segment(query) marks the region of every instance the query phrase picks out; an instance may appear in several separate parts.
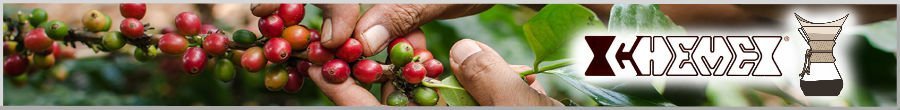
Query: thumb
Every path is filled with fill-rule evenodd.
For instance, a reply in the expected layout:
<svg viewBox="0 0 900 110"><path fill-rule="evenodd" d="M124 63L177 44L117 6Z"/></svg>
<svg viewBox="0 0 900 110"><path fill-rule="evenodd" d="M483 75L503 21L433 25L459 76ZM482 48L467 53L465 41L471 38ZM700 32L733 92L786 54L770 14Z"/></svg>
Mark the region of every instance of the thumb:
<svg viewBox="0 0 900 110"><path fill-rule="evenodd" d="M562 105L562 104L544 95L533 89L523 80L519 76L504 60L500 55L491 48L484 44L470 39L464 39L455 43L450 50L450 63L454 74L458 79L460 83L476 100L480 105L502 105L506 106L515 105L541 106L556 105Z"/></svg>
<svg viewBox="0 0 900 110"><path fill-rule="evenodd" d="M358 18L359 14L359 5L355 4L320 4L316 6L322 9L324 17L321 29L322 28L320 41L323 46L330 49L334 49L339 47L351 37L351 34L356 25Z"/></svg>
<svg viewBox="0 0 900 110"><path fill-rule="evenodd" d="M363 56L372 56L383 50L391 39L400 36L404 36L418 29L418 27L424 24L437 19L447 19L470 15L489 9L491 5L470 5L448 4L381 4L379 5L374 5L363 14L356 26L355 30L356 38L361 42L363 49Z"/></svg>

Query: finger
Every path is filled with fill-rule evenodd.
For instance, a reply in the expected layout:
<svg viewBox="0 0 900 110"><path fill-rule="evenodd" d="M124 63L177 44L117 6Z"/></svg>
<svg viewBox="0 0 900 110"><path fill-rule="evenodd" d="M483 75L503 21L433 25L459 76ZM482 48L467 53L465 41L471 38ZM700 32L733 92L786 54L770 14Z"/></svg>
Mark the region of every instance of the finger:
<svg viewBox="0 0 900 110"><path fill-rule="evenodd" d="M435 19L441 19L452 18L469 15L480 12L487 9L490 5L464 5L442 4L386 4L382 5L376 5L371 8L360 18L355 31L358 34L354 37L361 41L363 48L363 56L372 56L384 49L390 39L399 36L404 36L415 30L420 26Z"/></svg>
<svg viewBox="0 0 900 110"><path fill-rule="evenodd" d="M394 92L396 88L395 87L392 82L392 80L386 80L382 85L381 91L382 89L381 98L381 102L382 102L386 104L387 102L388 96L393 92Z"/></svg>
<svg viewBox="0 0 900 110"><path fill-rule="evenodd" d="M322 75L320 66L311 66L308 71L310 79L316 84L329 99L337 105L346 106L374 106L381 105L375 97L366 89L356 84L354 79L349 78L345 81L341 83L330 83L325 80Z"/></svg>
<svg viewBox="0 0 900 110"><path fill-rule="evenodd" d="M322 9L324 14L324 18L322 24L322 31L320 41L323 46L330 49L335 49L342 45L346 40L350 38L355 27L360 14L358 4L320 4L316 6Z"/></svg>
<svg viewBox="0 0 900 110"><path fill-rule="evenodd" d="M562 104L544 95L533 89L514 72L498 53L486 45L482 43L468 39L463 39L454 44L450 51L450 63L454 74L458 79L461 84L476 100L480 105L502 105L506 106L515 105L545 106L552 105L562 105Z"/></svg>
<svg viewBox="0 0 900 110"><path fill-rule="evenodd" d="M416 49L427 49L426 46L426 42L425 35L422 31L417 29L417 30L411 32L404 37L407 41L409 41L413 48Z"/></svg>

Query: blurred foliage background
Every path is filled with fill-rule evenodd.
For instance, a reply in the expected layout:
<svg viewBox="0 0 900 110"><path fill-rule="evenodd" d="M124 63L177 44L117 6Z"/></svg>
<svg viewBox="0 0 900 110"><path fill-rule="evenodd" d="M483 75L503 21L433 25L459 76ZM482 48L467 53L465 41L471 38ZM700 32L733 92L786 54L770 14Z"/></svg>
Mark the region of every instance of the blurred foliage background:
<svg viewBox="0 0 900 110"><path fill-rule="evenodd" d="M133 47L127 47L121 51L108 53L94 53L88 49L78 49L77 59L61 61L52 69L36 71L19 77L4 77L3 85L4 105L314 105L333 105L310 80L306 79L304 86L299 93L270 92L264 87L262 74L246 72L240 69L234 81L226 83L216 80L210 70L198 76L190 76L181 72L179 56L164 56L153 62L138 62L130 55ZM866 29L859 33L848 34L860 39L854 46L852 61L857 71L856 88L848 95L842 95L838 102L817 102L783 91L773 84L766 86L732 86L736 84L716 84L705 82L688 82L694 86L662 85L652 85L648 83L619 82L615 83L600 83L586 80L582 74L569 68L550 71L538 76L548 95L568 105L575 106L896 106L896 20L892 19L863 24ZM448 62L449 48L459 39L472 39L483 42L497 50L510 64L530 65L534 63L535 55L529 47L523 26L538 14L543 5L521 5L501 4L477 15L428 23L421 27L427 37L428 48L441 62ZM692 16L683 12L667 10L673 7L646 5L588 6L584 9L595 13L602 29L617 30L652 27L677 32L692 31L695 21L678 16ZM159 29L173 26L172 21L176 13L184 11L200 12L205 24L212 24L228 32L238 29L258 30L255 23L258 19L249 14L249 4L169 4L163 5L149 4L148 14L144 21ZM122 20L115 4L78 5L72 4L4 4L4 16L10 16L19 11L27 12L36 7L47 8L51 20L60 20L80 28L80 13L90 9L98 9L112 17L115 22ZM321 10L311 5L307 5L305 18L301 24L318 29L321 25ZM762 18L748 17L754 23L779 24ZM370 89L376 97L380 97L380 85L374 84ZM629 17L625 15L650 15L645 18ZM637 22L655 22L649 25L636 25ZM383 52L372 59L383 60ZM78 7L67 12L65 7ZM453 75L445 73L441 78ZM658 86L671 86L662 89ZM112 27L119 27L117 22ZM743 18L748 16L735 16Z"/></svg>

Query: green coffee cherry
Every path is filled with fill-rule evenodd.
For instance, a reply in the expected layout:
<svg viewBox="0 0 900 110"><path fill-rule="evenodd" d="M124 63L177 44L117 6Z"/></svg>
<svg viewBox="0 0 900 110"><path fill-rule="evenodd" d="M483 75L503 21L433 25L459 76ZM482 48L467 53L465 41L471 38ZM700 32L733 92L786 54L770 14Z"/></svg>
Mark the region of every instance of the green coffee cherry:
<svg viewBox="0 0 900 110"><path fill-rule="evenodd" d="M257 36L249 30L242 29L235 32L232 39L236 42L240 44L253 44L255 41L256 43Z"/></svg>
<svg viewBox="0 0 900 110"><path fill-rule="evenodd" d="M217 60L215 64L214 73L216 73L218 79L224 82L229 82L234 79L235 75L235 68L233 63L229 60L225 58L216 58Z"/></svg>
<svg viewBox="0 0 900 110"><path fill-rule="evenodd" d="M413 90L413 93L415 101L418 105L425 106L432 106L437 104L439 98L436 92L432 88L426 87L418 87Z"/></svg>
<svg viewBox="0 0 900 110"><path fill-rule="evenodd" d="M399 91L395 91L389 95L387 100L387 104L390 106L407 106L409 102L408 100L409 100L407 96L401 92Z"/></svg>
<svg viewBox="0 0 900 110"><path fill-rule="evenodd" d="M105 51L112 51L117 50L121 48L125 45L125 41L126 42L124 37L120 32L116 31L111 31L113 32L106 32L102 37L102 41L101 43L103 47L101 49Z"/></svg>
<svg viewBox="0 0 900 110"><path fill-rule="evenodd" d="M396 66L402 67L403 66L407 63L411 62L413 58L413 49L412 45L407 42L402 42L395 44L390 50L390 62Z"/></svg>
<svg viewBox="0 0 900 110"><path fill-rule="evenodd" d="M39 8L37 8L31 11L30 18L28 19L30 23L32 23L31 25L36 27L40 24L41 24L46 21L47 21L48 17L48 16L47 12L43 9Z"/></svg>
<svg viewBox="0 0 900 110"><path fill-rule="evenodd" d="M58 40L63 40L64 37L68 35L69 27L64 23L60 21L56 20L51 20L53 21L46 22L40 25L40 27L46 29L45 32L51 39Z"/></svg>
<svg viewBox="0 0 900 110"><path fill-rule="evenodd" d="M154 45L151 45L145 52L143 49L137 48L134 49L134 53L133 53L136 60L143 62L146 62L151 60L155 58L160 53Z"/></svg>

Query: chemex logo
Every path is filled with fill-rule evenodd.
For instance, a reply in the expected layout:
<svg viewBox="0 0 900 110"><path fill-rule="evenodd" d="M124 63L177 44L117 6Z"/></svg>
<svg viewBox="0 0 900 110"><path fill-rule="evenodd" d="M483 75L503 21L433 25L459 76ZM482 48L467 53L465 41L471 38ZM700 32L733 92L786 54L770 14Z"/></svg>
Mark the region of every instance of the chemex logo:
<svg viewBox="0 0 900 110"><path fill-rule="evenodd" d="M585 72L585 76L614 76L618 73L631 72L637 77L666 77L670 76L719 77L736 76L781 77L783 73L775 57L775 53L785 36L759 36L755 35L739 36L674 36L638 35L626 38L613 36L584 36L587 43L594 55L593 59ZM794 13L801 26L798 30L809 47L806 51L802 70L799 74L801 89L806 96L835 96L839 95L843 86L843 82L835 64L835 58L832 51L836 43L836 39L840 32L843 24L849 14L837 20L821 23L811 22Z"/></svg>

